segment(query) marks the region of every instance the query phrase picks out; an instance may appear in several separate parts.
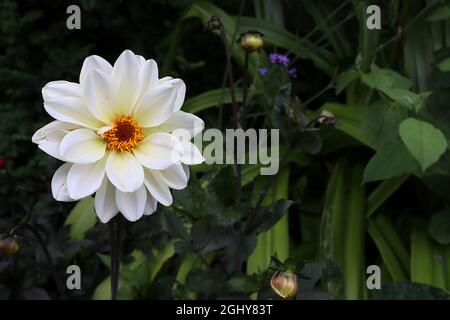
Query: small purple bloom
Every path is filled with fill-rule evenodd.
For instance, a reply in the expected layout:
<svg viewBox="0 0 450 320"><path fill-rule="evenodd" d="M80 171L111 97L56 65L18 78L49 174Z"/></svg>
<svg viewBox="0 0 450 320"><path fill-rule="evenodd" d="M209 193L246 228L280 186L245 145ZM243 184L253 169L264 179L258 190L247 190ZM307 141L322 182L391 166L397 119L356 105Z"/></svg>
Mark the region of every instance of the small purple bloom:
<svg viewBox="0 0 450 320"><path fill-rule="evenodd" d="M258 70L260 75L264 77L265 76L268 74L268 68L262 67L264 68L261 68Z"/></svg>
<svg viewBox="0 0 450 320"><path fill-rule="evenodd" d="M274 64L278 62L278 56L280 56L276 53L271 53L269 56L269 62L272 64Z"/></svg>
<svg viewBox="0 0 450 320"><path fill-rule="evenodd" d="M293 78L297 78L297 70L294 66L293 68L289 69L288 74Z"/></svg>
<svg viewBox="0 0 450 320"><path fill-rule="evenodd" d="M278 55L278 63L286 67L287 67L290 61L290 59L285 55L280 55L282 54Z"/></svg>
<svg viewBox="0 0 450 320"><path fill-rule="evenodd" d="M442 262L444 259L445 258L441 255L439 255L435 256L435 257L438 262Z"/></svg>

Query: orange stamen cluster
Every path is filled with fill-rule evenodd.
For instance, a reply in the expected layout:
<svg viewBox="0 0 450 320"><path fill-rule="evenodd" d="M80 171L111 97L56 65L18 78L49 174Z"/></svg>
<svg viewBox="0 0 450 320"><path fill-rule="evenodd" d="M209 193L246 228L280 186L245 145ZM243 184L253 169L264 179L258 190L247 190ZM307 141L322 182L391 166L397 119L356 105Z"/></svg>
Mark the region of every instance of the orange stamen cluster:
<svg viewBox="0 0 450 320"><path fill-rule="evenodd" d="M145 138L144 137L142 130L138 125L136 120L129 116L120 115L115 118L112 123L113 127L101 136L106 140L108 148L113 151L117 150L120 151L130 151Z"/></svg>

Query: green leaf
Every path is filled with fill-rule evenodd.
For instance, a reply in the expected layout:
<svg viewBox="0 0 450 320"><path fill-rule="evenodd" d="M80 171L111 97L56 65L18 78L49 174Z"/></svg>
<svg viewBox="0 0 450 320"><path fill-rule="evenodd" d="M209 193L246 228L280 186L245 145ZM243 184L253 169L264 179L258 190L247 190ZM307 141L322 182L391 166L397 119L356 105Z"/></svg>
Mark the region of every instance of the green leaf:
<svg viewBox="0 0 450 320"><path fill-rule="evenodd" d="M108 277L102 281L96 288L93 294L92 299L95 300L111 300L111 279L112 278Z"/></svg>
<svg viewBox="0 0 450 320"><path fill-rule="evenodd" d="M194 97L193 97L186 101L182 108L183 111L191 113L197 113L203 110L213 107L217 107L224 104L231 104L231 97L229 88L221 88L208 91ZM238 104L242 102L242 90L236 90L236 98Z"/></svg>
<svg viewBox="0 0 450 320"><path fill-rule="evenodd" d="M400 137L410 152L419 162L423 171L436 162L437 162L448 146L447 140L441 131L428 123L414 118L408 118L401 123L399 129Z"/></svg>
<svg viewBox="0 0 450 320"><path fill-rule="evenodd" d="M385 93L389 98L396 102L403 107L417 112L422 108L426 100L433 92L422 92L418 94L408 90L397 88L382 88L381 91Z"/></svg>
<svg viewBox="0 0 450 320"><path fill-rule="evenodd" d="M437 65L438 69L444 72L446 72L450 71L450 58L446 58Z"/></svg>
<svg viewBox="0 0 450 320"><path fill-rule="evenodd" d="M364 182L383 180L394 177L413 172L420 169L420 167L418 163L402 143L396 141L389 143L384 146L371 158L366 166L364 173Z"/></svg>
<svg viewBox="0 0 450 320"><path fill-rule="evenodd" d="M243 274L234 277L228 281L228 283L233 290L236 291L245 293L249 293L258 291L259 287L258 280L256 276L257 275L247 275Z"/></svg>
<svg viewBox="0 0 450 320"><path fill-rule="evenodd" d="M156 277L156 276L163 266L175 253L174 244L175 240L170 240L172 241L167 242L162 249L154 252L154 257L150 262L150 282L153 282Z"/></svg>
<svg viewBox="0 0 450 320"><path fill-rule="evenodd" d="M188 239L189 235L188 234L185 226L183 222L175 213L168 210L165 210L165 211L161 213L161 222L163 229L167 231L172 237L182 239Z"/></svg>
<svg viewBox="0 0 450 320"><path fill-rule="evenodd" d="M149 260L144 253L140 250L134 249L130 255L133 259L132 261L124 265L121 269L121 275L132 288L139 288L145 285L149 282L150 274L151 269Z"/></svg>
<svg viewBox="0 0 450 320"><path fill-rule="evenodd" d="M372 88L376 89L393 88L397 88L406 90L410 89L412 85L411 81L398 73L390 69L384 69L373 66L371 72L361 74L361 79L363 83Z"/></svg>
<svg viewBox="0 0 450 320"><path fill-rule="evenodd" d="M270 229L274 225L286 214L288 209L294 202L290 200L280 200L275 203L264 208L258 213L253 213L259 215L253 220L251 225L248 225L247 230L255 230L258 232L266 231Z"/></svg>
<svg viewBox="0 0 450 320"><path fill-rule="evenodd" d="M424 284L414 283L393 283L389 284L385 284L380 290L370 290L370 298L377 300L442 300L446 300L450 299L450 294L443 290L438 289Z"/></svg>
<svg viewBox="0 0 450 320"><path fill-rule="evenodd" d="M72 239L79 241L83 240L85 233L93 227L96 223L97 219L94 207L94 198L90 197L86 197L78 202L75 206L71 211L69 215L65 221L65 225L70 225L70 232L69 234Z"/></svg>
<svg viewBox="0 0 450 320"><path fill-rule="evenodd" d="M360 77L360 73L355 69L352 68L344 72L339 75L336 81L336 89L335 91L336 95L339 95L351 82Z"/></svg>
<svg viewBox="0 0 450 320"><path fill-rule="evenodd" d="M428 234L435 240L440 243L445 244L450 244L450 210L446 209L436 213L432 217L430 223L428 227Z"/></svg>
<svg viewBox="0 0 450 320"><path fill-rule="evenodd" d="M109 268L111 267L111 257L108 255L103 254L99 253L97 253L97 255L100 259L103 264Z"/></svg>
<svg viewBox="0 0 450 320"><path fill-rule="evenodd" d="M409 270L408 268L410 261L407 251L389 219L386 216L378 215L373 218L369 219L367 223L367 230L370 236L373 240L394 281L407 281L409 277Z"/></svg>
<svg viewBox="0 0 450 320"><path fill-rule="evenodd" d="M319 110L321 111L326 110L330 112L334 115L336 119L336 123L335 128L345 133L353 138L358 141L368 146L374 148L366 138L362 130L362 122L367 108L363 106L357 105L345 105L333 103L325 103Z"/></svg>
<svg viewBox="0 0 450 320"><path fill-rule="evenodd" d="M450 3L446 2L438 4L431 10L427 18L428 21L434 21L432 22L446 20L450 18Z"/></svg>
<svg viewBox="0 0 450 320"><path fill-rule="evenodd" d="M394 103L389 103L383 100L378 100L380 101L369 106L363 118L362 129L367 140L370 144L378 146L382 145L398 137L398 127L401 122L408 117L408 111Z"/></svg>

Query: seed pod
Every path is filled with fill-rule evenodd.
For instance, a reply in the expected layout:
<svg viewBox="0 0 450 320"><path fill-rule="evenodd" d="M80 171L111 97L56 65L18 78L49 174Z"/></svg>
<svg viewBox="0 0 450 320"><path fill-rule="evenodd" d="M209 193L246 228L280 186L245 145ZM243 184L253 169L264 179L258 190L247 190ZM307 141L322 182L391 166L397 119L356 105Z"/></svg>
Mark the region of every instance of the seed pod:
<svg viewBox="0 0 450 320"><path fill-rule="evenodd" d="M249 53L251 53L260 50L263 46L264 45L263 36L260 32L256 31L249 31L241 35L239 40L241 47Z"/></svg>
<svg viewBox="0 0 450 320"><path fill-rule="evenodd" d="M10 255L14 255L20 248L20 244L15 240L11 238L5 238L7 239L0 240L0 252L10 256Z"/></svg>
<svg viewBox="0 0 450 320"><path fill-rule="evenodd" d="M276 271L272 277L271 282L271 287L277 294L283 298L290 298L296 296L298 289L298 279L296 274L290 272L280 271Z"/></svg>

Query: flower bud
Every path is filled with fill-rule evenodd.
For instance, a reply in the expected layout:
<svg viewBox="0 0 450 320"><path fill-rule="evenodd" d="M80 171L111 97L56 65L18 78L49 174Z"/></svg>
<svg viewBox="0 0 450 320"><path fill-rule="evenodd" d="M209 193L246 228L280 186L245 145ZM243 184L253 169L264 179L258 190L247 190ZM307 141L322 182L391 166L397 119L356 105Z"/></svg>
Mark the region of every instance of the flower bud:
<svg viewBox="0 0 450 320"><path fill-rule="evenodd" d="M0 157L0 169L2 169L6 168L7 162L5 158L4 157Z"/></svg>
<svg viewBox="0 0 450 320"><path fill-rule="evenodd" d="M277 294L283 298L288 298L296 296L298 289L298 279L296 274L290 272L280 271L276 271L272 277L271 282L271 287Z"/></svg>
<svg viewBox="0 0 450 320"><path fill-rule="evenodd" d="M14 255L20 248L20 244L15 240L11 238L5 238L7 239L0 240L0 252L1 252L7 255Z"/></svg>
<svg viewBox="0 0 450 320"><path fill-rule="evenodd" d="M257 31L250 31L241 35L241 36L239 40L241 47L249 53L251 53L259 50L263 47L264 43L263 38L263 34Z"/></svg>

